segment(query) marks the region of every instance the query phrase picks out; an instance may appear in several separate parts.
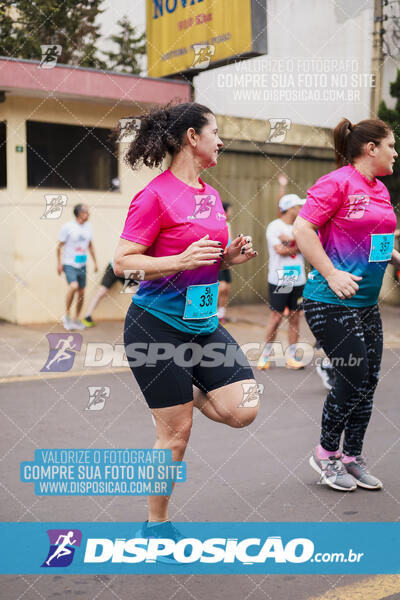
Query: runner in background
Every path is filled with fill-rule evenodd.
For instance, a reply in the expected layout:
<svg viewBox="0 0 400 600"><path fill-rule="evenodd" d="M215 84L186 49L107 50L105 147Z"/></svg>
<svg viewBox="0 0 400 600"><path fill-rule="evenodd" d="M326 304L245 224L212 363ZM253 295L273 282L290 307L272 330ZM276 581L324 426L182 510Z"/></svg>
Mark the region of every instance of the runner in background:
<svg viewBox="0 0 400 600"><path fill-rule="evenodd" d="M117 277L114 272L113 267L113 261L110 261L107 266L104 272L103 277L99 286L95 294L90 303L87 314L82 321L83 325L88 328L96 326L92 318L93 313L96 308L101 300L106 296L113 285L118 281L124 285L125 279L121 277Z"/></svg>
<svg viewBox="0 0 400 600"><path fill-rule="evenodd" d="M293 235L292 228L301 206L305 203L295 194L288 194L281 197L279 204L281 216L270 223L267 228L266 232L269 254L268 276L270 313L267 324L265 338L266 343L258 362L257 368L265 370L270 368L270 359L277 333L282 320L285 308L289 309L288 320L289 330L288 334L289 342L289 354L286 360L286 367L292 369L302 369L305 365L296 358L296 346L299 336L299 328L302 292L306 282L304 260L296 244Z"/></svg>
<svg viewBox="0 0 400 600"><path fill-rule="evenodd" d="M218 279L219 283L218 298L218 307L217 314L220 324L224 325L226 318L226 310L229 300L229 294L231 285L232 277L230 269L219 270ZM232 235L230 223L232 216L232 204L223 202L222 205L225 213L229 236L229 240L228 245L229 245Z"/></svg>
<svg viewBox="0 0 400 600"><path fill-rule="evenodd" d="M394 249L394 234L397 220L391 204L388 190L378 177L392 174L394 162L397 156L393 132L385 122L377 119L364 120L354 125L347 119L342 119L333 132L337 169L320 178L308 191L307 200L294 226L295 238L304 255L314 268L308 277L304 292L304 309L307 322L335 369L336 377L333 387L328 393L323 409L320 442L314 449L309 464L320 474L320 481L337 490L352 491L358 486L369 489L380 489L383 483L370 473L362 453L364 438L371 416L374 392L378 383L383 345L382 325L377 301L388 262L400 268L400 253ZM339 450L343 433L343 453Z"/></svg>
<svg viewBox="0 0 400 600"><path fill-rule="evenodd" d="M280 173L277 179L278 179L279 186L279 190L277 199L278 201L276 209L277 209L277 218L280 218L281 214L281 212L279 206L279 200L286 194L288 182L288 178L285 173ZM286 306L283 313L283 317L288 317L289 315L289 310L287 306Z"/></svg>
<svg viewBox="0 0 400 600"><path fill-rule="evenodd" d="M59 235L59 242L57 246L57 271L59 275L64 271L69 286L66 297L66 310L65 314L62 318L62 324L67 331L75 329L84 329L85 327L79 318L84 300L84 293L86 285L86 274L87 254L89 250L92 257L94 265L94 271L97 272L98 268L92 238L92 229L91 225L88 221L89 217L89 211L87 206L83 204L79 204L74 207L73 211L75 219L64 224L61 229ZM70 315L72 305L75 294L77 295L75 310L75 319L72 319Z"/></svg>

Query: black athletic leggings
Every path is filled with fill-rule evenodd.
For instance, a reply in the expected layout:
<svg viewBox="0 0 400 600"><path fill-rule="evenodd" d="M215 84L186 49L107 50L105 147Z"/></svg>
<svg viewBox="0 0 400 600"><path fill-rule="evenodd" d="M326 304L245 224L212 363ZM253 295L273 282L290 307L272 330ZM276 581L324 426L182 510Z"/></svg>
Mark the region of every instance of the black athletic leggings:
<svg viewBox="0 0 400 600"><path fill-rule="evenodd" d="M322 347L332 363L336 374L335 384L328 394L323 408L321 436L320 442L323 448L331 452L339 450L341 436L344 430L343 453L350 456L357 456L361 454L364 437L371 416L374 394L379 378L383 344L382 325L378 305L356 308L330 304L304 299L304 309L307 322L314 336L321 341Z"/></svg>

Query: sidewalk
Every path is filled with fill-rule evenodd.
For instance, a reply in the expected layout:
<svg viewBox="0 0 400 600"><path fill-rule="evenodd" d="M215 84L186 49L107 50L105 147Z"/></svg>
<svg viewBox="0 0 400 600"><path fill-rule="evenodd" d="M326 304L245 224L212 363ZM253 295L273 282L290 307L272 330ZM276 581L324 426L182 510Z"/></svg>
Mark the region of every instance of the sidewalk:
<svg viewBox="0 0 400 600"><path fill-rule="evenodd" d="M0 325L0 377L7 378L30 376L41 376L40 371L48 356L49 345L46 337L47 333L65 333L61 323L53 323L18 326L2 321ZM259 343L264 342L264 329L268 314L268 309L265 304L235 305L228 309L229 322L225 326L240 345L252 342ZM84 368L85 349L87 342L96 342L104 344L123 344L123 319L116 321L101 321L96 327L79 332L82 336L82 350L78 353L71 373L86 370L94 372L97 367ZM384 339L385 347L390 348L400 347L400 328L399 323L400 309L392 306L382 305L381 310L384 328ZM301 321L300 336L300 341L313 343L314 339L303 317ZM282 342L283 348L287 347L287 325L285 322L280 329L277 340Z"/></svg>

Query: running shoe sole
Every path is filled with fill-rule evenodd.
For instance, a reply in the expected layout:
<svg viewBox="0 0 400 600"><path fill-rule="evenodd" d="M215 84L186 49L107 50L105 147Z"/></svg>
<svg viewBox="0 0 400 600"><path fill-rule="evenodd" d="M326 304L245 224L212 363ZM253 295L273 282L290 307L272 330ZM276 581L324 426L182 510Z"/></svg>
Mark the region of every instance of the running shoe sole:
<svg viewBox="0 0 400 600"><path fill-rule="evenodd" d="M365 489L376 490L382 489L383 485L382 482L379 482L379 485L375 486L372 486L360 481L350 473L349 473L353 478L357 485L358 486Z"/></svg>
<svg viewBox="0 0 400 600"><path fill-rule="evenodd" d="M379 482L375 485L373 485L360 481L351 471L347 471L353 478L356 484L360 487L366 489L373 490L377 490L382 489L383 485L381 481L377 478L374 478ZM369 477L375 477L370 474L368 472ZM346 470L346 463L343 463ZM353 463L348 463L351 464Z"/></svg>
<svg viewBox="0 0 400 600"><path fill-rule="evenodd" d="M353 476L354 479L357 485L358 486L365 489L373 490L377 490L382 489L383 485L381 481L380 484L380 485L375 486L371 486L362 482L361 482L358 480Z"/></svg>
<svg viewBox="0 0 400 600"><path fill-rule="evenodd" d="M336 490L348 492L353 491L357 488L357 487L356 483L353 488L345 488L337 485L328 480L323 474L322 471L315 461L313 456L311 456L309 460L309 463L312 468L322 477L321 481L330 487Z"/></svg>

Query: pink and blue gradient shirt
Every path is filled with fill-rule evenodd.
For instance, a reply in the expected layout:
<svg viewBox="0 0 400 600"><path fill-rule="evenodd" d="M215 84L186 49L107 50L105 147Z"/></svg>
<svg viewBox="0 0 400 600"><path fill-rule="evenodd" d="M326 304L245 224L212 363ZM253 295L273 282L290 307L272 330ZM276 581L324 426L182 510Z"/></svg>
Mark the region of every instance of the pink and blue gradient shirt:
<svg viewBox="0 0 400 600"><path fill-rule="evenodd" d="M323 176L308 191L307 200L298 215L317 226L319 238L326 253L336 268L363 277L358 283L359 289L352 298L340 299L329 287L326 281L315 268L309 275L303 295L306 298L327 303L356 307L370 306L377 303L385 271L393 250L394 234L397 220L390 201L389 191L379 179L369 180L351 165L347 165Z"/></svg>
<svg viewBox="0 0 400 600"><path fill-rule="evenodd" d="M201 189L191 187L175 177L169 168L153 180L132 199L121 238L148 246L145 254L154 257L174 256L184 252L188 246L208 234L210 240L220 241L223 249L227 246L229 237L226 218L218 192L200 179ZM181 331L205 335L213 332L218 326L218 317L214 316L197 319L183 319L188 286L212 284L217 282L220 263L219 258L217 263L148 281L142 281L137 292L132 299L135 304Z"/></svg>

